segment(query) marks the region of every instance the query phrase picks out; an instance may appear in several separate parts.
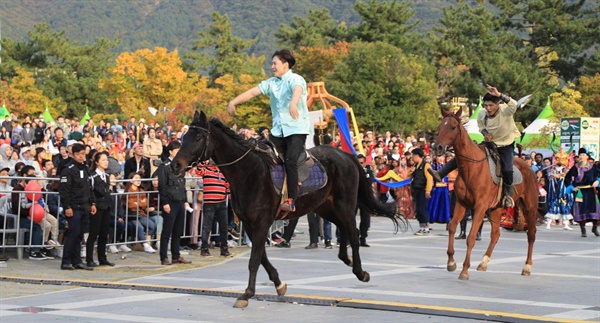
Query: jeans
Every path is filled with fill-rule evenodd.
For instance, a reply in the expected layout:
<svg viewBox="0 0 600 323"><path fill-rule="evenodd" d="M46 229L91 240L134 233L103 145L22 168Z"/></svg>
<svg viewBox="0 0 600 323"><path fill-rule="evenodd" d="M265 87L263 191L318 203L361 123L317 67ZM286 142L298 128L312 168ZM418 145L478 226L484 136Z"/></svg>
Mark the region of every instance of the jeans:
<svg viewBox="0 0 600 323"><path fill-rule="evenodd" d="M202 243L201 248L209 248L209 240L213 225L214 218L218 221L220 238L221 247L226 249L227 245L228 232L227 219L227 207L225 202L219 203L205 203L203 209L202 239Z"/></svg>
<svg viewBox="0 0 600 323"><path fill-rule="evenodd" d="M42 228L38 223L32 222L30 218L26 217L20 217L19 222L19 227L22 229L30 229L30 237L32 245L42 245L43 241L43 232ZM42 249L39 247L31 247L29 252L38 252Z"/></svg>
<svg viewBox="0 0 600 323"><path fill-rule="evenodd" d="M296 134L285 137L276 137L271 135L270 139L274 144L279 152L284 156L284 164L287 177L287 183L288 197L294 199L297 197L298 191L298 160L303 151L307 135L300 134Z"/></svg>

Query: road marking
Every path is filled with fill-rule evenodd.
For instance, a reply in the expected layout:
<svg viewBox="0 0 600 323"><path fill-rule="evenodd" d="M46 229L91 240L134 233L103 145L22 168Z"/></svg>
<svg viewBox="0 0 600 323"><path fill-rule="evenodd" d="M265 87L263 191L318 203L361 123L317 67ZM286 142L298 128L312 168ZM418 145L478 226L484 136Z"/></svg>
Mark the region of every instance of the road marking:
<svg viewBox="0 0 600 323"><path fill-rule="evenodd" d="M153 293L143 295L120 297L115 297L107 299L91 300L87 300L79 302L75 302L55 304L45 305L39 307L67 310L89 307L96 306L101 306L117 304L139 302L153 301L157 301L170 298L176 298L185 296L171 293Z"/></svg>
<svg viewBox="0 0 600 323"><path fill-rule="evenodd" d="M82 311L70 310L60 310L56 311L44 312L38 314L50 315L55 316L63 316L81 318L88 318L98 320L113 320L123 322L123 321L136 322L144 322L153 323L158 322L164 319L169 322L180 322L184 323L197 322L208 322L206 321L198 321L197 319L189 320L177 319L170 317L152 317L137 315L116 314L101 312Z"/></svg>

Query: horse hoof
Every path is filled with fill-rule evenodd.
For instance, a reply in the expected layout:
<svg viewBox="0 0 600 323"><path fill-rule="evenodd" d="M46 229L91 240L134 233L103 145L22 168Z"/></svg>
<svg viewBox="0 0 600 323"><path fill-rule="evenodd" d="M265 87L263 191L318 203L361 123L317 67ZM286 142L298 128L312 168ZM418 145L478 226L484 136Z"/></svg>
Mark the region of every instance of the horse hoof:
<svg viewBox="0 0 600 323"><path fill-rule="evenodd" d="M469 275L467 274L460 274L458 278L460 280L469 280Z"/></svg>
<svg viewBox="0 0 600 323"><path fill-rule="evenodd" d="M364 275L362 281L362 282L366 282L365 283L370 281L370 274L368 272L364 271L363 273Z"/></svg>
<svg viewBox="0 0 600 323"><path fill-rule="evenodd" d="M353 267L353 259L352 257L348 257L348 261L346 263L347 266L352 267Z"/></svg>
<svg viewBox="0 0 600 323"><path fill-rule="evenodd" d="M287 290L287 284L284 282L283 282L278 286L277 285L276 289L278 296L284 296L286 294Z"/></svg>
<svg viewBox="0 0 600 323"><path fill-rule="evenodd" d="M248 300L241 300L237 299L233 307L236 308L246 308L248 305Z"/></svg>
<svg viewBox="0 0 600 323"><path fill-rule="evenodd" d="M487 270L487 266L482 264L479 264L478 268L477 266L477 271L485 271Z"/></svg>
<svg viewBox="0 0 600 323"><path fill-rule="evenodd" d="M451 263L447 264L447 271L452 272L454 272L456 269L457 268L456 263Z"/></svg>
<svg viewBox="0 0 600 323"><path fill-rule="evenodd" d="M531 267L530 265L526 265L523 269L521 275L526 276L530 276L531 274Z"/></svg>

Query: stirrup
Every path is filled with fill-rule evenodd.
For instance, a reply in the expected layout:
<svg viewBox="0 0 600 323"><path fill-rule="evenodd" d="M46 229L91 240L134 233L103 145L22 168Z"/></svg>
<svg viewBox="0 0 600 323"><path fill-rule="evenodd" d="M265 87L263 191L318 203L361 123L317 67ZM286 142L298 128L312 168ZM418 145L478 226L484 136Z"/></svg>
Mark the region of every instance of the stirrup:
<svg viewBox="0 0 600 323"><path fill-rule="evenodd" d="M285 212L295 212L295 203L294 199L290 198L288 198L284 203L280 205L279 210Z"/></svg>
<svg viewBox="0 0 600 323"><path fill-rule="evenodd" d="M515 204L514 205L514 201L510 195L506 195L503 200L503 206L505 209L510 208L514 208Z"/></svg>

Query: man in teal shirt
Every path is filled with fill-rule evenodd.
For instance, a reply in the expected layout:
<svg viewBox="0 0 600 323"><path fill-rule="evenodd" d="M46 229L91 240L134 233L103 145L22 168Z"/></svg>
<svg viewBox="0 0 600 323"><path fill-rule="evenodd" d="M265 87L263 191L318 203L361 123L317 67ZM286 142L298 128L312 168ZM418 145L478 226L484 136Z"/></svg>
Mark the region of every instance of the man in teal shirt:
<svg viewBox="0 0 600 323"><path fill-rule="evenodd" d="M307 135L311 133L311 127L307 104L307 89L306 82L302 76L294 73L291 68L295 65L295 59L289 50L279 50L272 55L272 65L273 77L259 83L259 85L241 94L228 103L228 110L229 114L235 114L236 105L241 104L261 94L269 96L273 122L270 139L276 146L278 150L285 158L285 167L287 178L288 199L280 207L281 211L295 212L295 201L298 191L298 177L297 162L304 149L304 145Z"/></svg>

